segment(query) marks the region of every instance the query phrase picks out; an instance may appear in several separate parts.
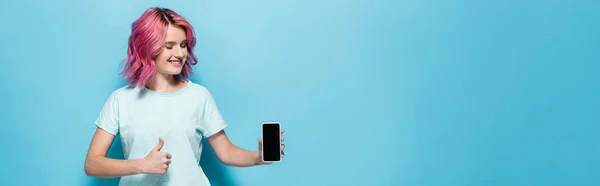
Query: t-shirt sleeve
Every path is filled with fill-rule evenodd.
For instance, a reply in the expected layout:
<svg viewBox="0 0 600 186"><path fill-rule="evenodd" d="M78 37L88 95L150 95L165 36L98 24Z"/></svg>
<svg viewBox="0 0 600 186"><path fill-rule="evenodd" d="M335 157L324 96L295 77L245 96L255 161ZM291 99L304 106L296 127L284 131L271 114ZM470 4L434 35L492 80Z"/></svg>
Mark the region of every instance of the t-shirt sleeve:
<svg viewBox="0 0 600 186"><path fill-rule="evenodd" d="M210 92L206 91L205 100L202 107L201 118L199 123L200 125L199 129L205 139L215 134L224 129L227 125L218 109L214 100Z"/></svg>
<svg viewBox="0 0 600 186"><path fill-rule="evenodd" d="M103 106L97 119L95 123L97 127L98 127L107 132L113 135L117 135L117 134L119 130L118 124L119 120L118 113L118 100L115 93L113 93L108 99Z"/></svg>

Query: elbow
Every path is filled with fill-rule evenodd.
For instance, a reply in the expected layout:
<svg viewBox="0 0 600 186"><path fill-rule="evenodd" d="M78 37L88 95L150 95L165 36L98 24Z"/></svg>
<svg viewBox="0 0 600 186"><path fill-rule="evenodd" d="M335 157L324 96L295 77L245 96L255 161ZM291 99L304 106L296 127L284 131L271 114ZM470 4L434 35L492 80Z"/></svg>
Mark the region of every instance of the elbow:
<svg viewBox="0 0 600 186"><path fill-rule="evenodd" d="M94 176L93 173L91 165L87 162L86 162L84 166L84 170L86 175L89 176Z"/></svg>
<svg viewBox="0 0 600 186"><path fill-rule="evenodd" d="M92 176L91 173L90 169L87 165L83 167L85 168L84 169L86 176Z"/></svg>
<svg viewBox="0 0 600 186"><path fill-rule="evenodd" d="M231 166L233 163L232 157L233 151L234 150L233 147L229 147L231 148L228 148L224 151L222 151L216 154L218 160L223 164L227 166Z"/></svg>
<svg viewBox="0 0 600 186"><path fill-rule="evenodd" d="M223 164L229 166L231 165L231 161L228 154L220 154L222 155L217 155L217 159Z"/></svg>
<svg viewBox="0 0 600 186"><path fill-rule="evenodd" d="M93 165L88 161L86 160L85 164L84 165L84 170L86 175L89 176L93 177L97 177L97 175Z"/></svg>

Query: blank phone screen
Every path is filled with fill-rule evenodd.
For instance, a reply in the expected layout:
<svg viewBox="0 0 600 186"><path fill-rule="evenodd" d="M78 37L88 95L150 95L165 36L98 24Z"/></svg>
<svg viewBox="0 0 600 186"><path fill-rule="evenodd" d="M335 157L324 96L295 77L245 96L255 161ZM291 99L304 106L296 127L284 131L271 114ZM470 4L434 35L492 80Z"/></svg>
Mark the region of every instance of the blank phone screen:
<svg viewBox="0 0 600 186"><path fill-rule="evenodd" d="M263 157L264 161L279 161L280 159L280 125L275 123L273 124L263 124L262 128L263 134Z"/></svg>

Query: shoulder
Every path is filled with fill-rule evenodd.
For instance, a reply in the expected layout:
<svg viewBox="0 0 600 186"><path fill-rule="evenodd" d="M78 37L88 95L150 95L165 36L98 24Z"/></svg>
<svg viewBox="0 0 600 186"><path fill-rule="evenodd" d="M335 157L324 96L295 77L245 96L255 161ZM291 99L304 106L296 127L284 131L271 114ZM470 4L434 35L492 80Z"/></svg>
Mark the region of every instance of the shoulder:
<svg viewBox="0 0 600 186"><path fill-rule="evenodd" d="M204 98L211 97L211 94L207 87L204 86L197 83L192 82L190 81L188 86L190 92L195 96L203 97Z"/></svg>
<svg viewBox="0 0 600 186"><path fill-rule="evenodd" d="M111 92L109 99L116 101L120 99L126 99L132 97L139 94L141 89L138 88L133 86L127 85L126 85L116 89Z"/></svg>

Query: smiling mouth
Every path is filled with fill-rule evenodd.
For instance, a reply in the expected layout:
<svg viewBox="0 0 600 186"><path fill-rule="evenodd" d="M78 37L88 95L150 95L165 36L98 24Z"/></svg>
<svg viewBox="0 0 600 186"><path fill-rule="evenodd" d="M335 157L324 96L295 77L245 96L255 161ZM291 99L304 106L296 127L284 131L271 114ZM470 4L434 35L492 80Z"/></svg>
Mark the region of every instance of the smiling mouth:
<svg viewBox="0 0 600 186"><path fill-rule="evenodd" d="M166 62L172 63L170 64L175 64L179 65L183 62L180 60L169 60Z"/></svg>

